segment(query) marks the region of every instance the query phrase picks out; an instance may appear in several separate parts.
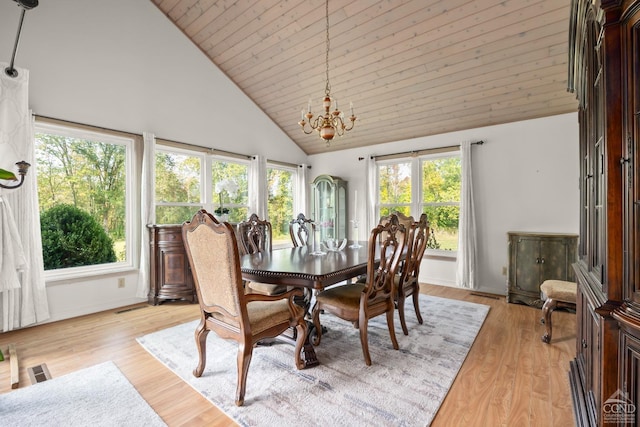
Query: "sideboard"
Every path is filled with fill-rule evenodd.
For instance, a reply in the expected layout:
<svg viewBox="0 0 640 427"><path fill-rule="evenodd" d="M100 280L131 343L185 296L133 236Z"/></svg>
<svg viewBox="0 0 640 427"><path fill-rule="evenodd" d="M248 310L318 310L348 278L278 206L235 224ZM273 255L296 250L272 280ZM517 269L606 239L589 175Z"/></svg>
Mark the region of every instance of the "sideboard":
<svg viewBox="0 0 640 427"><path fill-rule="evenodd" d="M149 230L150 254L150 289L148 295L148 304L157 305L164 300L185 300L193 303L197 302L195 286L182 238L182 225L156 225L147 225Z"/></svg>

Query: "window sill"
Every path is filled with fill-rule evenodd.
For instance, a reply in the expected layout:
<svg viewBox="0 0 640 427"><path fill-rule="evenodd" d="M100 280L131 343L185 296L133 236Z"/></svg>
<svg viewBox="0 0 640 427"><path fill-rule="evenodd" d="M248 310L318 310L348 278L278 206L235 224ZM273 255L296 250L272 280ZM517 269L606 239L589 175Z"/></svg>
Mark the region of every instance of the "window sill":
<svg viewBox="0 0 640 427"><path fill-rule="evenodd" d="M63 269L45 271L44 275L46 286L54 286L60 284L64 284L78 280L93 277L102 277L119 274L128 274L139 271L130 264L122 262L113 264L75 267Z"/></svg>
<svg viewBox="0 0 640 427"><path fill-rule="evenodd" d="M457 251L452 251L432 249L425 249L425 253L423 258L446 261L457 261Z"/></svg>

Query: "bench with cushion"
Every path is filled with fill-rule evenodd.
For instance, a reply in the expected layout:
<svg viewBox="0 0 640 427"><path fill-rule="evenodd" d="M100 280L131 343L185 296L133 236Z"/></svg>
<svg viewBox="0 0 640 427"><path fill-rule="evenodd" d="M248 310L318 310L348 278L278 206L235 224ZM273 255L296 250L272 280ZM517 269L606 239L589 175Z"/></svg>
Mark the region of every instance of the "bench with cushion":
<svg viewBox="0 0 640 427"><path fill-rule="evenodd" d="M539 287L546 297L546 300L542 308L542 317L541 321L545 326L546 331L542 338L543 342L547 343L551 342L552 328L551 313L557 308L570 308L575 310L576 306L576 300L577 286L575 282L564 281L560 280L547 280Z"/></svg>

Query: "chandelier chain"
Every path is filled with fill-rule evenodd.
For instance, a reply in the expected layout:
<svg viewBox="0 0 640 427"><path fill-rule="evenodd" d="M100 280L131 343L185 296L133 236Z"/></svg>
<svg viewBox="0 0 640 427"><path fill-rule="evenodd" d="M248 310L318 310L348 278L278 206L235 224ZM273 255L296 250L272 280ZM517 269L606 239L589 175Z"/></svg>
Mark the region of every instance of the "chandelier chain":
<svg viewBox="0 0 640 427"><path fill-rule="evenodd" d="M326 0L325 9L326 15L325 13L326 19L326 53L325 57L326 71L326 81L325 94L328 96L330 93L329 70L329 52L330 48L329 25L329 15L328 0Z"/></svg>

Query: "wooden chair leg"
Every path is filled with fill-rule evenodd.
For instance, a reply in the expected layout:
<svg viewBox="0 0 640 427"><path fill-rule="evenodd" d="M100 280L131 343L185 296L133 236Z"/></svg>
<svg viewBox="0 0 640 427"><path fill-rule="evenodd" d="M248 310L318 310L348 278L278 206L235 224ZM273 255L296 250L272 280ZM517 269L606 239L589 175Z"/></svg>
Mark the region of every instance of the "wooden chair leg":
<svg viewBox="0 0 640 427"><path fill-rule="evenodd" d="M416 286L413 291L413 302L416 315L419 324L423 324L423 319L421 315L419 304L419 286L417 283Z"/></svg>
<svg viewBox="0 0 640 427"><path fill-rule="evenodd" d="M209 331L206 326L203 319L196 329L195 334L195 338L199 359L197 367L193 370L193 375L197 377L201 376L205 368L206 362L206 341Z"/></svg>
<svg viewBox="0 0 640 427"><path fill-rule="evenodd" d="M367 319L363 315L359 321L359 329L362 349L366 365L369 366L371 365L371 359L368 346L368 323Z"/></svg>
<svg viewBox="0 0 640 427"><path fill-rule="evenodd" d="M393 346L394 349L398 351L399 347L395 333L394 322L394 308L392 304L390 308L386 313L387 317L387 322L389 331Z"/></svg>
<svg viewBox="0 0 640 427"><path fill-rule="evenodd" d="M542 315L543 315L542 319L545 326L545 333L541 339L543 342L548 343L551 341L552 331L552 325L551 316L552 312L556 309L558 303L555 299L548 298L545 302L542 308Z"/></svg>
<svg viewBox="0 0 640 427"><path fill-rule="evenodd" d="M243 406L246 387L247 376L252 355L253 346L249 342L248 344L243 342L239 344L237 356L238 383L236 393L236 406Z"/></svg>
<svg viewBox="0 0 640 427"><path fill-rule="evenodd" d="M408 335L408 329L406 324L405 313L405 299L404 295L402 295L398 297L397 302L397 306L401 327L404 334L404 335Z"/></svg>

